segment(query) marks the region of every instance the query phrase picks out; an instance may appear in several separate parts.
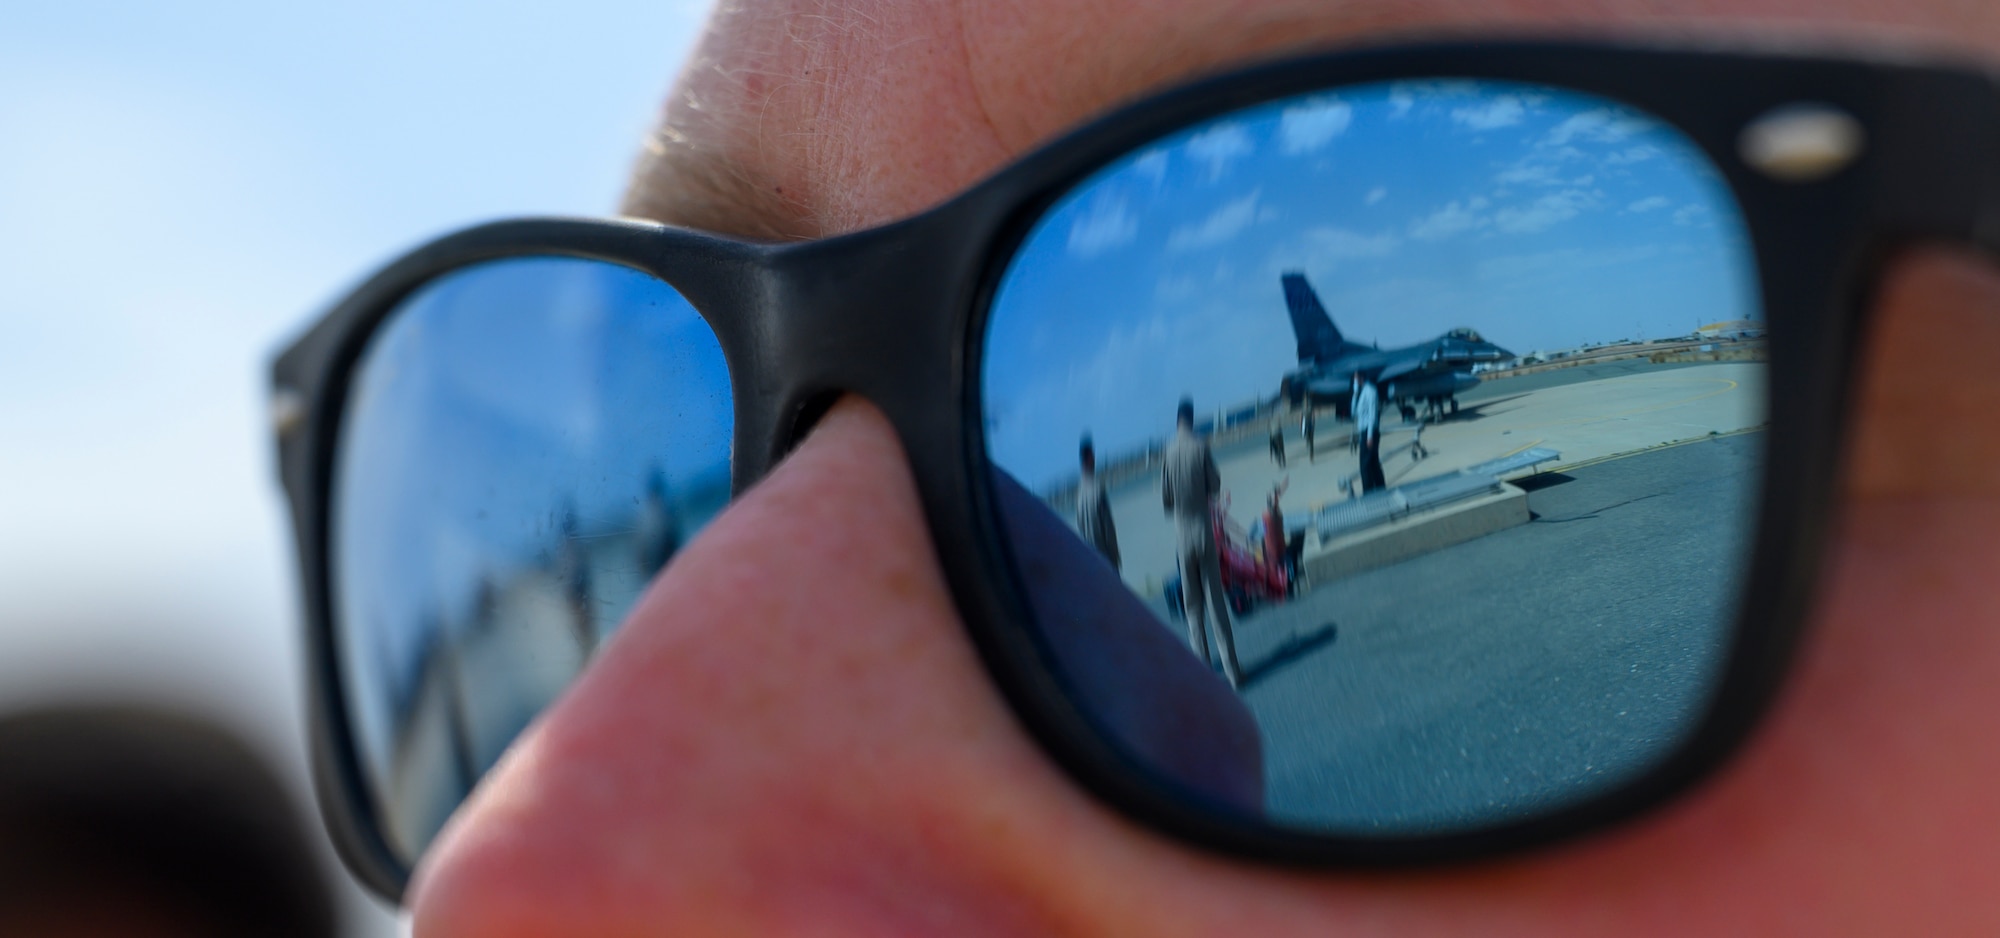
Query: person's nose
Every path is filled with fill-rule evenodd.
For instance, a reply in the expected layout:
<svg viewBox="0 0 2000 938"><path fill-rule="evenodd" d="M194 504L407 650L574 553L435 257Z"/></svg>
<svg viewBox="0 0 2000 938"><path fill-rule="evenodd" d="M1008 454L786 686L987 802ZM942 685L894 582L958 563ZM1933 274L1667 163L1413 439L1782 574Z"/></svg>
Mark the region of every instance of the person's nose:
<svg viewBox="0 0 2000 938"><path fill-rule="evenodd" d="M903 455L884 419L870 407L850 401L836 407L785 464L721 515L675 559L584 676L495 766L419 866L411 889L416 933L425 936L732 933L897 934L1054 934L1098 931L1092 903L1061 898L1088 895L1095 876L1068 851L1048 847L1116 823L1056 774L1004 709L964 635L935 561Z"/></svg>

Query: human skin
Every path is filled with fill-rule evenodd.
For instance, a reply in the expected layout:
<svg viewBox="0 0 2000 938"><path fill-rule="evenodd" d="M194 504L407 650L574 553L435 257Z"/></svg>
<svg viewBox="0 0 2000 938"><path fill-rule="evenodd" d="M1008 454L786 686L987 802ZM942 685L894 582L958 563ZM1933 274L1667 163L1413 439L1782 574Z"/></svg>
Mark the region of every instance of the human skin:
<svg viewBox="0 0 2000 938"><path fill-rule="evenodd" d="M1843 497L1809 634L1783 693L1742 754L1702 787L1639 820L1558 846L1478 865L1388 875L1284 870L1207 854L1136 825L1075 786L1026 736L982 672L941 579L897 439L865 400L843 400L782 465L684 549L591 669L494 769L420 864L411 891L417 934L426 938L563 935L1318 935L2000 934L2000 804L1991 783L2000 771L2000 436L1989 429L2000 402L2000 268L1963 250L1935 247L1907 253L1886 271L1853 404ZM1807 3L1797 0L1384 0L988 0L924 3L739 0L721 9L673 95L627 201L631 214L755 237L817 237L879 224L935 205L1062 129L1169 82L1281 53L1394 34L1541 31L1916 39L2000 58L2000 6L1983 0Z"/></svg>

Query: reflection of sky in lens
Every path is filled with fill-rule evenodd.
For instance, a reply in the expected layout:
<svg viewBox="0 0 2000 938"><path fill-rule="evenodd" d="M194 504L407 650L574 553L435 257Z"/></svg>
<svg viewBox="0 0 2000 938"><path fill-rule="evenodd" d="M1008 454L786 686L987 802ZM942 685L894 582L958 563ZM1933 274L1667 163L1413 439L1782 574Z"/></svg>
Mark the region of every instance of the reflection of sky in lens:
<svg viewBox="0 0 2000 938"><path fill-rule="evenodd" d="M673 289L647 275L598 261L542 258L489 263L435 282L408 301L377 336L361 368L346 420L336 495L336 574L341 613L359 647L350 650L351 680L386 680L389 685L355 697L373 710L402 697L433 627L464 628L480 579L498 582L529 567L545 566L559 543L564 510L574 510L577 534L586 538L630 531L650 472L660 471L687 538L726 501L732 412L728 375L719 346L704 322Z"/></svg>
<svg viewBox="0 0 2000 938"><path fill-rule="evenodd" d="M1298 359L1278 275L1303 269L1346 338L1387 348L1419 342L1464 325L1518 355L1608 341L1684 336L1704 324L1756 315L1754 274L1734 202L1699 152L1672 129L1602 100L1556 90L1486 81L1379 84L1261 106L1182 132L1113 165L1057 204L1026 240L997 294L986 346L985 411L991 453L1036 489L1074 472L1076 439L1089 430L1103 458L1114 458L1167 435L1179 396L1190 393L1202 414L1270 399Z"/></svg>

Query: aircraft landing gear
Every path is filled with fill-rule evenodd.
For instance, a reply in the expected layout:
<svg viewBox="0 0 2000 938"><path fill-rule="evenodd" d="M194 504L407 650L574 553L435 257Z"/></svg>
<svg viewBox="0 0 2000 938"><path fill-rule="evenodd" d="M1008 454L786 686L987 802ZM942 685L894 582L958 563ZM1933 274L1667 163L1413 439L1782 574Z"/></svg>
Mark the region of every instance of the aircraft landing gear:
<svg viewBox="0 0 2000 938"><path fill-rule="evenodd" d="M1450 397L1435 397L1427 398L1424 418L1424 422L1431 423L1442 423L1451 416L1455 416L1460 409L1459 403L1454 395Z"/></svg>
<svg viewBox="0 0 2000 938"><path fill-rule="evenodd" d="M1440 423L1444 417L1444 406L1443 399L1436 397L1428 397L1425 401L1424 423Z"/></svg>

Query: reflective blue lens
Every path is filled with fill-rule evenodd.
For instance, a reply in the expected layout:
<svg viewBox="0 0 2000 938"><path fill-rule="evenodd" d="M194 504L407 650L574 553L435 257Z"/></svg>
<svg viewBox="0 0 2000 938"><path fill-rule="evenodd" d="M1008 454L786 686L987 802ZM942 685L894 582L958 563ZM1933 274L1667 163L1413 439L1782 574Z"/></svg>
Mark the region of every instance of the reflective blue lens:
<svg viewBox="0 0 2000 938"><path fill-rule="evenodd" d="M358 363L343 418L331 507L334 610L348 721L388 839L407 861L415 857L503 749L570 681L628 612L652 575L726 503L728 496L733 397L722 351L708 325L674 289L650 276L606 262L535 256L492 262L456 271L425 286L393 311Z"/></svg>
<svg viewBox="0 0 2000 938"><path fill-rule="evenodd" d="M1021 243L997 289L983 343L983 426L1008 528L1038 622L1080 704L1135 757L1181 783L1287 826L1373 837L1470 831L1563 808L1658 765L1702 718L1730 647L1756 511L1766 415L1764 330L1750 242L1732 194L1704 153L1672 127L1613 102L1549 87L1474 81L1382 83L1258 105L1179 132L1119 159L1058 200Z"/></svg>

